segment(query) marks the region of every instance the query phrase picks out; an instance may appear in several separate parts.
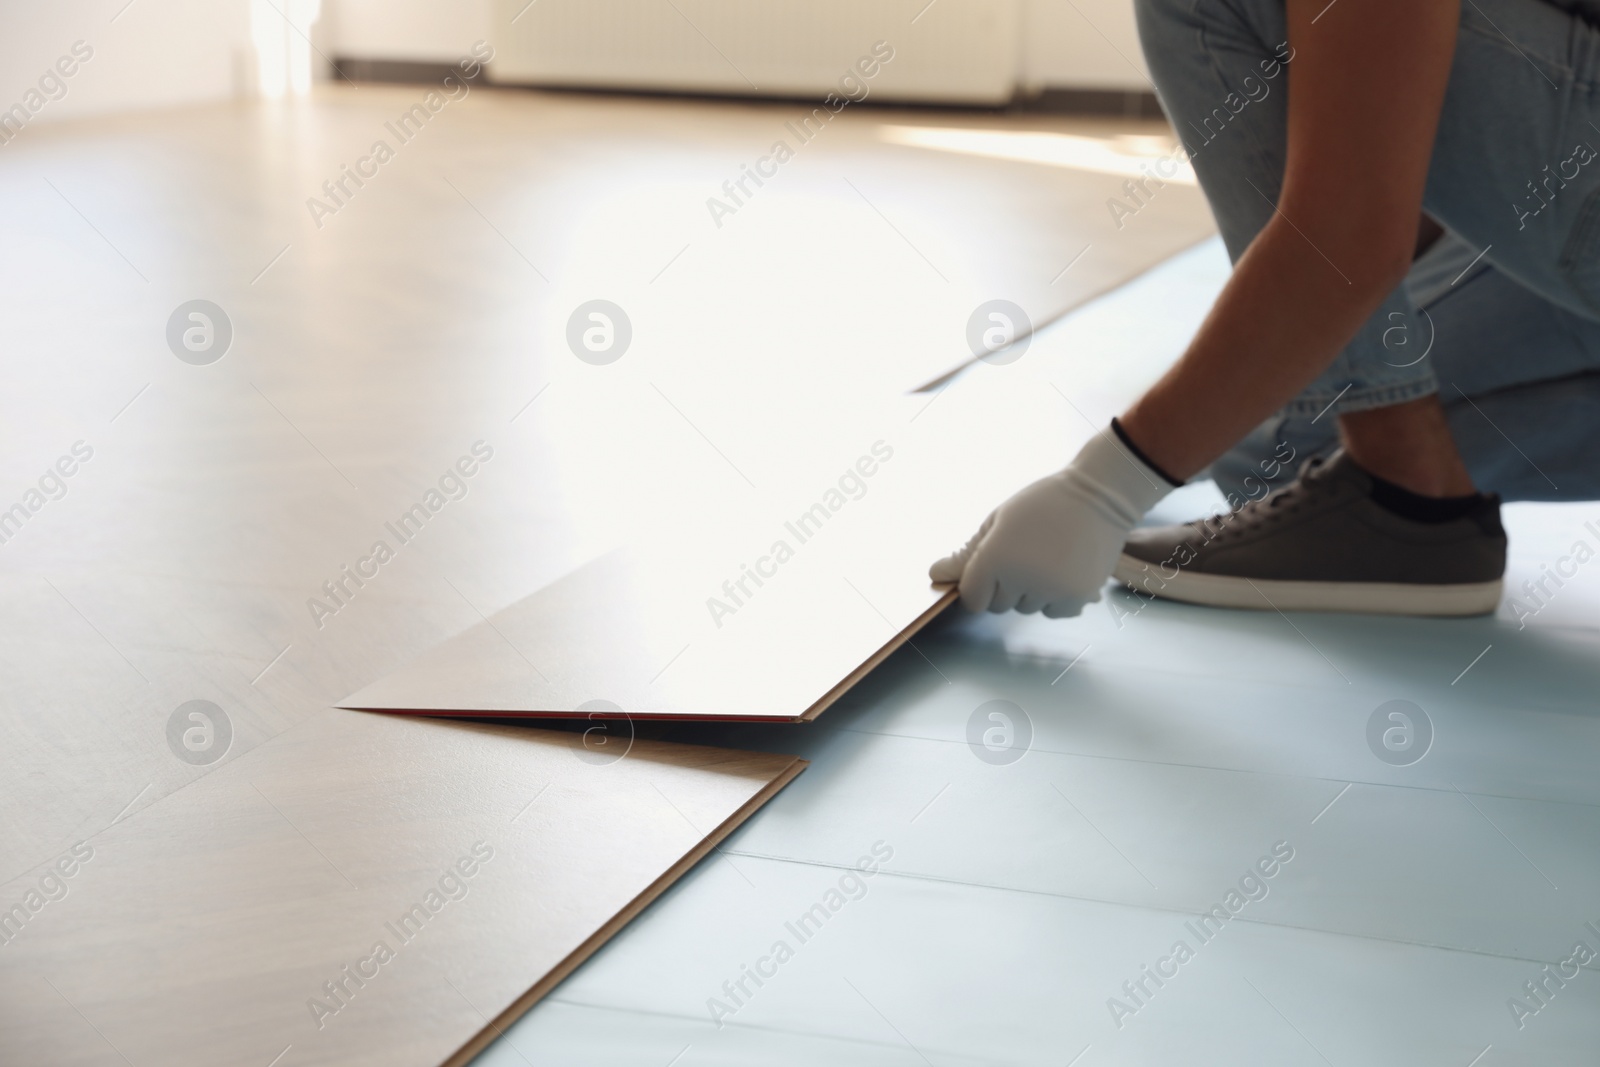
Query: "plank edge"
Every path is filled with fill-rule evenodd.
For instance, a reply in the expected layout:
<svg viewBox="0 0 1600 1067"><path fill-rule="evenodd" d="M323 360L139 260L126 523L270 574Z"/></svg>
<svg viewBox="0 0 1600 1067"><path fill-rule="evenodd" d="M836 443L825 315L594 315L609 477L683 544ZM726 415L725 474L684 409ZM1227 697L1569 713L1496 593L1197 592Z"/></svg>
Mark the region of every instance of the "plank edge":
<svg viewBox="0 0 1600 1067"><path fill-rule="evenodd" d="M594 933L441 1064L441 1067L464 1067L515 1022L672 885L709 854L723 840L769 801L809 765L809 761L796 757L777 775Z"/></svg>

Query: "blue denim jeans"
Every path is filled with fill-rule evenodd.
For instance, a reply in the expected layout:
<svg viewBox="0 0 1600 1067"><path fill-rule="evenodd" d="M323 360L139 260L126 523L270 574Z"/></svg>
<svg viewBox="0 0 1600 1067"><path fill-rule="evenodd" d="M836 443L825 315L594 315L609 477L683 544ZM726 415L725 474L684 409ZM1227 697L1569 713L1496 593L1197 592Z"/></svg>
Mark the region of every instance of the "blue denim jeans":
<svg viewBox="0 0 1600 1067"><path fill-rule="evenodd" d="M1447 230L1320 377L1211 469L1226 491L1288 443L1301 455L1333 447L1338 413L1394 404L1439 392L1476 484L1511 499L1588 499L1600 497L1600 466L1592 461L1600 436L1600 0L1472 0L1463 3L1458 41L1425 191L1423 208ZM1231 257L1236 261L1273 213L1285 168L1287 83L1294 70L1282 0L1136 0L1141 39L1158 94L1189 154Z"/></svg>

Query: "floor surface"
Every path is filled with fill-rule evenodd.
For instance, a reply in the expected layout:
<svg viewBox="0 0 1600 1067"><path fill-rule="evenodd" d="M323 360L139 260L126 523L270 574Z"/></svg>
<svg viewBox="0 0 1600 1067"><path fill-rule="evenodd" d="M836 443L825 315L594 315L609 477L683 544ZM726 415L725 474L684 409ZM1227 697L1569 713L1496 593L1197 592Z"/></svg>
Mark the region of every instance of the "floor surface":
<svg viewBox="0 0 1600 1067"><path fill-rule="evenodd" d="M58 861L11 884L0 927L0 1063L81 1067L106 1063L193 1065L276 1062L311 1067L389 1067L464 1063L623 924L803 768L791 757L634 739L623 754L578 734L326 709L134 815L75 843ZM200 733L224 729L225 712L213 704L184 725L197 757L205 754Z"/></svg>
<svg viewBox="0 0 1600 1067"><path fill-rule="evenodd" d="M0 1005L26 1020L32 1058L210 1064L250 1027L226 1006L243 995L226 977L301 980L258 961L294 952L269 922L240 929L224 918L243 884L275 915L315 909L315 928L364 937L337 878L277 888L316 856L314 839L346 863L323 819L368 848L375 755L352 743L273 801L307 813L260 847L206 802L328 721L330 704L622 542L694 532L720 514L815 496L876 439L843 431L885 398L922 410L906 389L972 357L968 328L980 306L1004 298L1016 336L1205 237L1212 227L1195 188L1176 182L1129 222L1106 210L1133 170L1170 149L1157 124L853 107L798 143L798 106L474 90L403 135L393 127L424 87L331 87L298 104L229 104L30 127L0 150L7 238L0 246L6 383L0 402L0 978L28 991ZM444 983L487 966L530 985L548 965L487 928L482 964L432 938L441 966L434 988L397 980L353 1009L432 1030L400 1055L366 1042L365 1056L426 1067L483 1024ZM140 999L166 987L94 962L115 941L121 965L205 987L201 1000L163 1003L206 1016L204 1040L152 1042ZM242 1043L283 1067L341 1055L296 1035L316 1022L303 1001L281 1001L294 1020ZM466 810L507 783L443 746L423 768ZM219 880L203 884L182 865L130 877L109 855L120 841L153 841ZM725 217L706 208L786 136L796 154ZM557 929L578 910L528 876L523 927ZM449 861L399 825L390 876ZM635 797L645 825L685 824L668 795ZM87 874L45 877L80 844L106 846ZM74 968L50 949L50 928L83 936ZM230 955L229 968L187 966L194 945ZM905 127L941 131L939 143L906 144ZM238 939L196 937L196 929L226 921ZM71 1054L51 1040L60 1019L74 1028ZM947 398L917 422L932 429L956 401ZM593 301L609 309L597 349ZM485 777L451 790L449 770ZM858 604L856 626L883 625Z"/></svg>
<svg viewBox="0 0 1600 1067"><path fill-rule="evenodd" d="M7 236L0 246L6 388L0 395L0 511L22 502L26 516L0 526L0 797L0 879L12 879L77 838L157 802L204 772L174 757L163 730L175 707L198 698L226 707L233 729L231 759L617 545L671 530L686 535L730 502L812 498L873 443L842 432L870 407L969 357L965 325L978 303L1005 296L1041 320L1205 236L1211 221L1194 187L1173 185L1119 231L1104 208L1131 166L1164 144L1159 124L894 109L847 109L718 228L705 204L803 113L798 106L475 89L402 142L387 126L425 93L424 86L328 87L307 104L210 106L31 127L0 152ZM1048 135L1120 160L1108 171L892 144L883 130L912 124ZM566 328L580 305L600 298L622 307L633 336L609 364L578 358ZM306 206L382 138L395 153L329 217ZM202 352L185 349L190 300L221 308Z"/></svg>
<svg viewBox="0 0 1600 1067"><path fill-rule="evenodd" d="M207 109L29 129L0 153L8 238L0 244L8 386L0 400L0 507L23 501L29 515L0 548L0 904L24 893L24 876L80 838L140 814L383 674L618 544L693 526L736 494L776 504L799 481L810 495L873 442L854 438L862 410L971 358L965 331L980 303L1006 298L1039 322L1199 240L1210 228L1195 188L1173 182L1127 218L1107 211L1138 163L1160 157L1159 126L851 110L717 227L704 204L782 135L788 107L479 92L439 113L327 218L305 206L421 95L409 88L331 90L306 109ZM1344 1064L1460 1067L1581 1062L1600 1038L1600 974L1569 962L1600 946L1600 735L1595 715L1598 585L1587 562L1533 616L1436 622L1216 612L1114 594L1075 621L949 618L898 653L812 725L672 728L666 738L801 755L811 769L480 1057L484 1064ZM961 443L1041 421L1081 440L1177 354L1227 270L1213 241L1042 331L1016 360L981 361L925 400L903 432L962 463ZM1562 563L1600 508L1511 507L1512 589ZM232 745L211 765L184 759L167 725L194 698L228 709ZM634 337L613 364L565 331L591 299L625 307ZM1373 714L1396 700L1427 748L1409 765L1368 735ZM429 492L442 502L359 587L345 576ZM184 339L183 304L201 298L225 308L232 340ZM1052 134L1049 143L904 134L904 126ZM1203 487L1173 495L1161 514L1174 519L1214 504Z"/></svg>
<svg viewBox="0 0 1600 1067"><path fill-rule="evenodd" d="M811 770L725 844L726 863L701 866L478 1059L481 1064L732 1064L1323 1065L1542 1065L1583 1059L1600 1039L1600 973L1582 952L1600 949L1600 630L1600 580L1582 567L1523 628L1510 607L1494 618L1442 621L1224 611L1138 599L1114 590L1077 620L947 615L815 722L801 728L681 726L668 737L758 748L792 737ZM1097 418L1174 353L1227 271L1220 247L1212 242L1042 334L1023 360L952 386L1037 392L1051 380ZM1513 544L1508 589L1540 575L1581 541L1597 546L1600 505L1513 505L1505 513ZM1398 755L1368 741L1369 719L1394 700L1432 740ZM1210 483L1176 492L1151 519L1191 517L1221 503ZM852 870L876 848L893 853L868 880ZM819 904L836 905L819 929L797 924ZM1117 366L1084 366L1085 353L1119 352Z"/></svg>

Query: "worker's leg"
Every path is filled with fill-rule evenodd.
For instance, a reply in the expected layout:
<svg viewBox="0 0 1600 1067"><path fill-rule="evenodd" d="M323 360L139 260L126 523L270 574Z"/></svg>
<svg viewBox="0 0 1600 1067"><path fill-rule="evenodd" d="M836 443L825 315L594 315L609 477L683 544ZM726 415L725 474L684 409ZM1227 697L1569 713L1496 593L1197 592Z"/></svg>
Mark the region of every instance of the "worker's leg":
<svg viewBox="0 0 1600 1067"><path fill-rule="evenodd" d="M1284 173L1287 142L1287 98L1296 69L1285 20L1283 0L1135 0L1141 41L1160 100L1191 161L1231 259L1237 261L1275 212ZM1356 410L1413 400L1438 390L1430 364L1386 359L1385 339L1395 323L1412 321L1416 312L1402 286L1385 301L1327 370L1288 406L1290 411L1311 417L1328 408L1330 421L1341 410ZM1306 256L1322 255L1313 245L1307 244Z"/></svg>
<svg viewBox="0 0 1600 1067"><path fill-rule="evenodd" d="M1509 500L1600 499L1600 411L1600 324L1546 301L1479 258L1471 246L1448 232L1416 262L1406 285L1420 312L1414 322L1391 336L1392 360L1425 360L1435 367L1448 426L1475 485ZM1284 414L1275 415L1212 466L1211 475L1222 489L1245 498L1262 483L1287 484L1301 458L1332 451L1339 444L1338 429L1331 416Z"/></svg>
<svg viewBox="0 0 1600 1067"><path fill-rule="evenodd" d="M1458 380L1437 400L1441 359L1422 342L1435 327L1413 298L1414 285L1402 283L1319 378L1282 412L1282 423L1311 447L1342 432L1347 450L1307 464L1296 479L1268 498L1261 484L1229 498L1235 511L1216 520L1134 531L1117 568L1117 577L1156 595L1219 605L1448 615L1492 611L1499 600L1506 548L1495 499L1471 493L1450 418L1439 402L1476 388ZM1520 284L1537 305L1559 307L1583 321L1600 318L1600 159L1595 90L1600 80L1600 33L1588 20L1593 0L1476 0L1462 6L1461 26L1423 202L1425 212L1463 239L1474 257ZM1163 105L1189 151L1230 253L1236 260L1275 211L1287 154L1286 84L1295 78L1293 47L1287 42L1283 0L1137 0L1141 36ZM1481 383L1515 389L1559 377L1572 360L1572 347L1530 347L1525 336L1495 350L1473 341ZM1268 450L1270 469L1282 476L1294 440ZM1569 427L1565 444L1575 449L1580 430ZM1503 455L1519 447L1502 438Z"/></svg>
<svg viewBox="0 0 1600 1067"><path fill-rule="evenodd" d="M1414 402L1442 388L1445 405L1462 407L1462 396L1559 378L1594 365L1572 357L1589 353L1584 319L1600 316L1600 165L1591 144L1600 144L1593 97L1600 74L1600 34L1591 23L1600 7L1592 0L1484 0L1463 6L1461 33L1425 200L1428 210L1465 238L1452 249L1522 284L1492 278L1493 303L1565 308L1557 323L1519 334L1497 353L1487 350L1486 337L1472 337L1469 363L1479 372L1477 384L1438 378L1443 354L1416 358L1433 326L1411 299L1415 284L1399 287L1331 366L1278 418L1284 436L1326 442L1341 414L1395 405L1384 417L1344 419L1354 450L1409 489L1437 494L1459 468L1435 405ZM1284 163L1286 83L1295 76L1281 0L1139 0L1140 35L1164 105L1189 153L1232 257L1241 254L1274 211ZM1418 470L1419 451L1407 443L1421 438L1442 462ZM1223 478L1244 477L1238 455L1216 465ZM1467 464L1507 477L1503 456ZM1562 331L1564 344L1547 345L1536 335Z"/></svg>

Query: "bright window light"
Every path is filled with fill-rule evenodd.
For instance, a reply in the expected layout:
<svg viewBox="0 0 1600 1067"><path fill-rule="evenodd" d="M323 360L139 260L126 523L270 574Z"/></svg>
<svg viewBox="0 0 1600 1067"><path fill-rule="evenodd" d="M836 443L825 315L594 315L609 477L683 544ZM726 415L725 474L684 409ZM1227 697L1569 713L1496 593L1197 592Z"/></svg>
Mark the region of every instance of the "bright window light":
<svg viewBox="0 0 1600 1067"><path fill-rule="evenodd" d="M311 30L320 13L321 0L251 0L251 33L256 59L258 92L263 98L278 99L288 95L303 96L310 92L313 79L312 47L310 41Z"/></svg>
<svg viewBox="0 0 1600 1067"><path fill-rule="evenodd" d="M886 143L1000 159L1034 163L1129 177L1155 176L1163 181L1191 185L1197 184L1195 176L1181 149L1168 138L1150 135L1116 135L1101 137L1042 132L919 126L887 125L880 127L880 139Z"/></svg>

